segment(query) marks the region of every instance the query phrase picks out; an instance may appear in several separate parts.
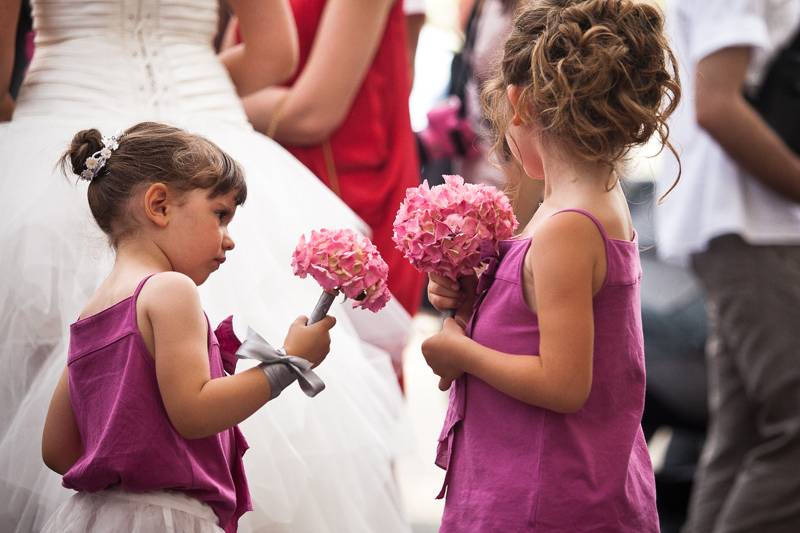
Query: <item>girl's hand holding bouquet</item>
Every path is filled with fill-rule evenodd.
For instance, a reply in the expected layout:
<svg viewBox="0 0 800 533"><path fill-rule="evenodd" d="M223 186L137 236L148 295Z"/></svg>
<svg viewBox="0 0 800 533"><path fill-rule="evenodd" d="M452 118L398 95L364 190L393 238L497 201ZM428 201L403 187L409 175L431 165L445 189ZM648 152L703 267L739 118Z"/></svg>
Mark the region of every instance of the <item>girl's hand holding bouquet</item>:
<svg viewBox="0 0 800 533"><path fill-rule="evenodd" d="M313 368L319 365L329 353L331 340L329 331L336 323L335 317L327 316L313 324L308 324L308 318L300 315L291 325L283 344L285 351L289 354L295 354L309 361Z"/></svg>
<svg viewBox="0 0 800 533"><path fill-rule="evenodd" d="M441 331L425 340L422 345L421 350L430 368L440 379L438 386L440 390L444 391L448 389L453 381L459 378L463 373L463 367L460 363L459 355L461 351L452 349L456 344L466 337L463 327L454 318L447 318L444 322Z"/></svg>
<svg viewBox="0 0 800 533"><path fill-rule="evenodd" d="M452 313L455 320L461 328L466 328L466 323L470 316L477 296L475 291L478 283L478 275L473 273L467 276L460 276L457 282L435 273L428 273L427 299L437 310Z"/></svg>

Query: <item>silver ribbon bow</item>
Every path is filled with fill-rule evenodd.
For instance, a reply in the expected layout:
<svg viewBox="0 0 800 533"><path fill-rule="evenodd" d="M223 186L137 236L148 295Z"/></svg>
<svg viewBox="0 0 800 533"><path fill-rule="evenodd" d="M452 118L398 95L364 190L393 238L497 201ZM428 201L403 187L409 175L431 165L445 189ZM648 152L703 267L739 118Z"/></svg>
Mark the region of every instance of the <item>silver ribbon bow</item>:
<svg viewBox="0 0 800 533"><path fill-rule="evenodd" d="M300 387L307 396L313 397L326 388L322 379L311 370L312 366L311 362L303 358L282 353L277 350L255 331L248 327L248 335L235 354L240 359L251 359L260 361L266 365L281 364L286 366L296 375Z"/></svg>

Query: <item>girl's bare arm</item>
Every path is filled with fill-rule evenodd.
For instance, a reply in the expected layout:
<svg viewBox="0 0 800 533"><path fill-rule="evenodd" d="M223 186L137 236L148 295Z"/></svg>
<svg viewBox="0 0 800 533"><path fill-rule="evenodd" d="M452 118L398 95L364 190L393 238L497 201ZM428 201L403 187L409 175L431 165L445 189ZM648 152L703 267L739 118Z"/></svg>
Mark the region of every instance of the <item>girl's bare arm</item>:
<svg viewBox="0 0 800 533"><path fill-rule="evenodd" d="M553 218L536 232L536 253L529 253L527 260L531 263L535 285L536 304L540 330L540 352L538 357L519 356L490 349L462 335L451 335L438 349L454 354L456 367L483 380L495 388L523 402L563 413L575 412L583 406L591 390L594 329L592 300L594 275L600 258L605 254L603 241L592 222L581 215L563 214Z"/></svg>
<svg viewBox="0 0 800 533"><path fill-rule="evenodd" d="M80 456L83 450L81 440L70 401L68 385L68 374L65 368L58 382L50 403L44 426L42 441L42 457L46 465L52 470L61 475L65 474Z"/></svg>
<svg viewBox="0 0 800 533"><path fill-rule="evenodd" d="M263 371L256 367L231 376L211 379L208 355L208 323L201 307L197 288L187 276L173 272L166 272L151 278L140 294L138 304L144 312L152 328L152 340L158 385L169 419L177 431L186 438L200 438L216 434L241 422L265 404L271 397L271 386ZM288 352L318 362L327 354L330 338L327 332L335 322L331 317L307 327L295 321L284 344Z"/></svg>
<svg viewBox="0 0 800 533"><path fill-rule="evenodd" d="M211 379L208 355L208 323L200 305L198 290L189 278L176 273L164 273L150 279L140 294L138 304L145 313L152 328L152 340L158 385L169 419L177 431L186 438L201 438L218 433L242 421L267 402L271 393L269 382L262 371L256 367L235 375L217 379Z"/></svg>

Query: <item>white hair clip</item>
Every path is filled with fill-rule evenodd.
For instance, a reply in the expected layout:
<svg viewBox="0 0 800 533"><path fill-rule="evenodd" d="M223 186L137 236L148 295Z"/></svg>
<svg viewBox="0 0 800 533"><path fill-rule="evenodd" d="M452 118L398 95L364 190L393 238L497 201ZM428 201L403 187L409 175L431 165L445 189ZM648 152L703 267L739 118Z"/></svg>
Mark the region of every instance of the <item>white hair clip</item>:
<svg viewBox="0 0 800 533"><path fill-rule="evenodd" d="M110 137L103 137L102 140L104 147L94 153L85 160L85 169L80 173L80 178L89 181L95 178L110 157L113 151L119 147L119 140L123 135L122 131Z"/></svg>

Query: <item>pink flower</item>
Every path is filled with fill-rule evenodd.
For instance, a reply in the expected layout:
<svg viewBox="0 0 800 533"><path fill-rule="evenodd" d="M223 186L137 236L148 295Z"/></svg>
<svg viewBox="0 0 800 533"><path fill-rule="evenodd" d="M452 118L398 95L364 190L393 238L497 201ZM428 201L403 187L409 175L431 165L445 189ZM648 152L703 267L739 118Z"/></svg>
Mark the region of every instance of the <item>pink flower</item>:
<svg viewBox="0 0 800 533"><path fill-rule="evenodd" d="M511 238L518 225L509 201L505 195L493 187L484 185L466 184L461 176L444 176L445 184L430 188L426 180L417 188L409 188L396 216L394 226L393 239L397 247L419 271L437 273L454 280L459 276L475 273L482 263L481 250L489 246L497 253L499 240Z"/></svg>
<svg viewBox="0 0 800 533"><path fill-rule="evenodd" d="M292 266L295 274L303 278L310 274L327 292L340 291L353 300L353 307L361 307L376 312L385 306L391 296L387 286L388 266L370 240L349 229L336 230L322 229L312 231L308 242L303 234L292 256Z"/></svg>

